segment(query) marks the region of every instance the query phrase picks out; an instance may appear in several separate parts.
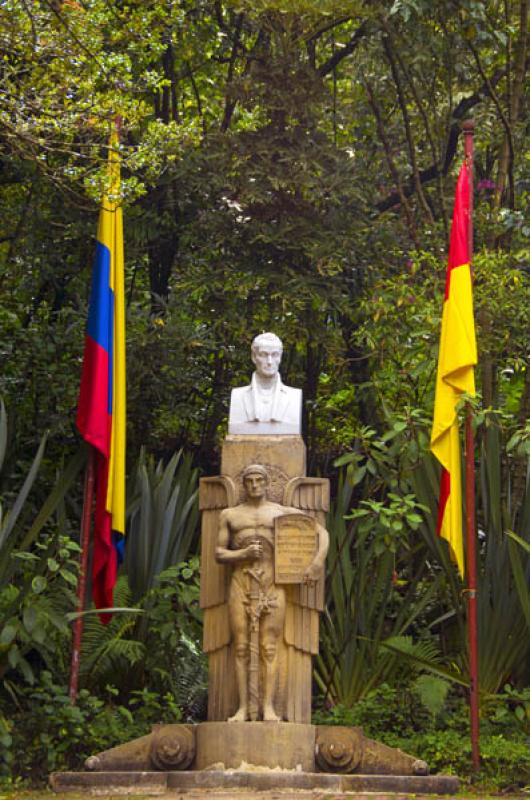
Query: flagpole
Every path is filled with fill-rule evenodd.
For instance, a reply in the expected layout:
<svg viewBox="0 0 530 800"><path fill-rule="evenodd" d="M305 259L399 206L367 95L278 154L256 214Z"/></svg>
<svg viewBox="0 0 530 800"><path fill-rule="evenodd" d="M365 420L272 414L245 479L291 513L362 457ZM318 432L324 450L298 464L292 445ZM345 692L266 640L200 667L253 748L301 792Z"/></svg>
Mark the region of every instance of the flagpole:
<svg viewBox="0 0 530 800"><path fill-rule="evenodd" d="M89 444L88 459L85 475L84 496L80 541L81 550L80 563L80 570L78 579L77 596L78 600L77 607L78 614L84 611L90 534L94 494L95 472L95 449ZM75 621L73 627L72 653L71 660L69 691L70 703L75 704L77 699L80 661L81 642L84 624L84 616L78 616Z"/></svg>
<svg viewBox="0 0 530 800"><path fill-rule="evenodd" d="M480 766L479 733L479 700L478 655L477 596L477 572L475 514L475 468L474 457L475 447L473 425L473 411L469 401L466 405L465 434L466 451L465 462L466 484L466 543L467 561L466 565L467 579L468 631L470 686L470 721L473 770L478 770ZM473 281L472 261L473 257L473 182L474 120L466 120L463 124L465 158L468 170L470 192L468 230L468 248L471 276Z"/></svg>

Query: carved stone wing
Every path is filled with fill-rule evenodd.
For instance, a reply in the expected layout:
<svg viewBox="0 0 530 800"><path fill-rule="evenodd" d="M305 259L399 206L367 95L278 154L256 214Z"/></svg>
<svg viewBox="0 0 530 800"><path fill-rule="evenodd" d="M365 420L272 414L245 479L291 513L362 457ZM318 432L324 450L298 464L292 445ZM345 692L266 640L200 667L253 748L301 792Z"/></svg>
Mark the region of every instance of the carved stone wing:
<svg viewBox="0 0 530 800"><path fill-rule="evenodd" d="M302 584L289 586L287 590L287 601L285 628L285 639L287 644L305 652L314 654L318 653L319 626L318 613L324 609L324 594L325 570L323 570L320 579L312 586ZM284 491L283 505L297 509L316 518L321 525L325 526L326 512L329 508L329 480L321 478L298 477L290 480L286 485Z"/></svg>
<svg viewBox="0 0 530 800"><path fill-rule="evenodd" d="M204 611L203 650L208 653L228 645L230 638L229 622L227 604L227 592L229 581L229 569L216 561L215 554L218 534L219 518L222 509L235 505L237 501L235 484L228 476L205 477L200 480L199 505L202 515L201 542L201 571L200 604Z"/></svg>
<svg viewBox="0 0 530 800"><path fill-rule="evenodd" d="M321 524L325 525L325 514L329 509L329 480L325 478L297 477L288 481L284 489L284 494L283 505L292 506L315 516Z"/></svg>

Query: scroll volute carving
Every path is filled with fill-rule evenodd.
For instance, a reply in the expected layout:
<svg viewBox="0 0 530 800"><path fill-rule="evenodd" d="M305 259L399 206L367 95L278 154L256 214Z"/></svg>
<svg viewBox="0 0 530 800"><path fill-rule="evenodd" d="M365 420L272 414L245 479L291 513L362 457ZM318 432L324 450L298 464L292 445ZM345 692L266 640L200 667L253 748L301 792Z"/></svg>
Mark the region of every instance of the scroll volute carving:
<svg viewBox="0 0 530 800"><path fill-rule="evenodd" d="M332 726L318 726L316 740L316 762L321 771L333 773L351 773L357 768L361 761L363 752L363 737L361 729Z"/></svg>
<svg viewBox="0 0 530 800"><path fill-rule="evenodd" d="M192 726L182 725L159 725L153 729L150 753L150 759L155 768L162 771L171 770L185 770L189 768L195 758L195 738Z"/></svg>

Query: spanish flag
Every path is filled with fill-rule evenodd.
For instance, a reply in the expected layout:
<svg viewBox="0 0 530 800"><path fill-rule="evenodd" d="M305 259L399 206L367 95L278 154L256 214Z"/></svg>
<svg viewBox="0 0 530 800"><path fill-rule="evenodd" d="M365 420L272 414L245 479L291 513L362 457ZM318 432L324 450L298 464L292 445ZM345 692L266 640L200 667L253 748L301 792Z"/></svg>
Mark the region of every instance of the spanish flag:
<svg viewBox="0 0 530 800"><path fill-rule="evenodd" d="M113 591L125 533L125 446L126 433L124 261L122 211L119 202L120 180L120 164L117 149L118 137L116 133L111 136L108 161L109 188L103 197L100 213L92 281L77 418L77 426L82 436L96 451L96 468L95 473L96 495L92 575L92 596L97 609L113 606ZM105 614L104 622L111 618Z"/></svg>
<svg viewBox="0 0 530 800"><path fill-rule="evenodd" d="M437 532L448 541L451 553L458 566L460 574L464 577L464 555L463 550L461 464L458 422L456 407L462 393L475 396L474 369L477 359L474 321L469 241L470 209L470 186L469 167L465 162L461 168L457 183L450 242L442 320L433 423L431 435L431 450L442 465Z"/></svg>

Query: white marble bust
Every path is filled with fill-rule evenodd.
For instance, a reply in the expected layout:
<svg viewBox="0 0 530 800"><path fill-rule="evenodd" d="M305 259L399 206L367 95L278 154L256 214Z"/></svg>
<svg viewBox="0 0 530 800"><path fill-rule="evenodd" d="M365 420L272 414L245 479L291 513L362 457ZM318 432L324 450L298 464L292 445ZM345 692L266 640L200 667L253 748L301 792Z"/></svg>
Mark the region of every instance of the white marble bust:
<svg viewBox="0 0 530 800"><path fill-rule="evenodd" d="M228 434L257 434L261 435L288 434L301 434L302 390L284 385L279 374L279 369L283 348L281 340L274 334L269 332L256 336L251 345L251 357L256 369L248 386L234 388L231 393L228 427Z"/></svg>

